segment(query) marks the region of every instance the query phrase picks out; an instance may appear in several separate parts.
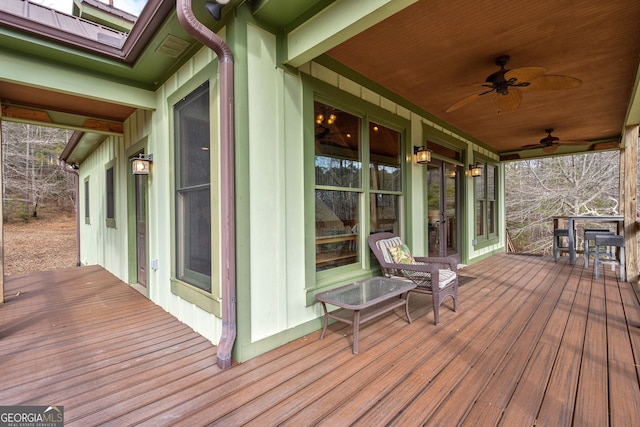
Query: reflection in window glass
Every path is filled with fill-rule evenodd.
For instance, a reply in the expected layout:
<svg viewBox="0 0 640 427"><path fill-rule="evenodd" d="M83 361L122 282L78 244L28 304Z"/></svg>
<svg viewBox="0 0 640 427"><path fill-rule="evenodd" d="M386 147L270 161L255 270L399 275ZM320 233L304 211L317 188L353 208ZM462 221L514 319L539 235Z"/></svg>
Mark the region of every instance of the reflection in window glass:
<svg viewBox="0 0 640 427"><path fill-rule="evenodd" d="M314 107L315 134L316 232L316 270L320 271L340 266L359 262L359 200L362 189L362 165L360 145L361 141L361 118L320 102L315 102Z"/></svg>
<svg viewBox="0 0 640 427"><path fill-rule="evenodd" d="M370 188L374 190L401 191L402 187L401 164L401 137L400 133L378 124L371 122L369 126L370 150Z"/></svg>
<svg viewBox="0 0 640 427"><path fill-rule="evenodd" d="M359 202L359 193L348 191L316 190L316 205L315 210L316 232L316 271L319 271L340 266L359 262L359 229L358 224Z"/></svg>
<svg viewBox="0 0 640 427"><path fill-rule="evenodd" d="M361 188L361 172L362 166L360 148L360 119L361 118L315 101L315 159L316 185L353 188Z"/></svg>
<svg viewBox="0 0 640 427"><path fill-rule="evenodd" d="M402 169L403 159L401 133L374 122L365 124L368 128L368 141L362 138L362 118L329 105L316 101L314 105L315 203L316 271L323 271L342 266L362 264L361 255L362 243L366 244L366 232L390 231L398 234L400 229L400 208L402 189ZM363 170L363 158L368 154L368 167Z"/></svg>
<svg viewBox="0 0 640 427"><path fill-rule="evenodd" d="M386 194L370 194L370 210L371 214L370 219L370 233L383 232L391 232L395 234L399 234L399 211L400 213L399 205L400 197L396 195Z"/></svg>

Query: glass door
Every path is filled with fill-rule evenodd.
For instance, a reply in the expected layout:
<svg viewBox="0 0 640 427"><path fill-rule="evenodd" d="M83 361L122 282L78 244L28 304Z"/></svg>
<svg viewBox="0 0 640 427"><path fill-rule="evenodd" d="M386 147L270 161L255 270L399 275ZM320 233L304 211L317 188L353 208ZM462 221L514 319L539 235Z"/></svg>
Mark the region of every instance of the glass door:
<svg viewBox="0 0 640 427"><path fill-rule="evenodd" d="M460 260L459 247L459 203L460 197L459 182L462 169L458 166L438 160L433 160L428 164L427 175L427 201L428 223L428 238L429 256L437 256L442 257L447 256L454 257Z"/></svg>

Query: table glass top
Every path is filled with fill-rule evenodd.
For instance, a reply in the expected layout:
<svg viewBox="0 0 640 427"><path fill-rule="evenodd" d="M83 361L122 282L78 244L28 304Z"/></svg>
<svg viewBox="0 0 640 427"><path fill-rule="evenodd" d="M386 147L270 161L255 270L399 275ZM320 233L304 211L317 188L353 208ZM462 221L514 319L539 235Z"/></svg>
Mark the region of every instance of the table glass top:
<svg viewBox="0 0 640 427"><path fill-rule="evenodd" d="M345 308L356 307L361 307L371 305L395 295L399 295L412 289L415 287L414 283L380 277L374 277L361 281L357 282L319 294L315 297L319 300Z"/></svg>

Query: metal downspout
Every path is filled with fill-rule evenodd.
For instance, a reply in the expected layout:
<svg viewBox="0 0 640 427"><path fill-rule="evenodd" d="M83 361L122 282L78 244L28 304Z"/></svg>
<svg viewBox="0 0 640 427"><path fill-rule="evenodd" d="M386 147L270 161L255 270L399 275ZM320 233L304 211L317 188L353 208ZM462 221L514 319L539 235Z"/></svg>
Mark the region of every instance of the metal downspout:
<svg viewBox="0 0 640 427"><path fill-rule="evenodd" d="M235 258L235 244L234 155L234 108L233 55L225 41L197 20L193 13L191 0L176 0L176 6L177 16L180 23L190 35L214 51L218 57L219 62L221 141L220 148L221 168L221 208L222 222L221 226L222 296L222 329L221 338L217 348L217 364L222 370L231 366L231 354L236 336L236 281Z"/></svg>
<svg viewBox="0 0 640 427"><path fill-rule="evenodd" d="M60 162L60 166L64 172L74 175L75 193L74 203L74 207L76 214L76 267L81 266L80 255L80 226L79 199L80 195L79 191L79 175L77 171L73 168L69 169L67 166L66 161L62 160Z"/></svg>

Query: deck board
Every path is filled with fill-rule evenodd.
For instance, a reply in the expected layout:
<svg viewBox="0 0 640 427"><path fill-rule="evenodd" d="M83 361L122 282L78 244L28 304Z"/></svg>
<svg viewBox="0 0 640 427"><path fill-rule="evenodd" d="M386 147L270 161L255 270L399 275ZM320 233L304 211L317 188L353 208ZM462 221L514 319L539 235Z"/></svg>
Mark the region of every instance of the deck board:
<svg viewBox="0 0 640 427"><path fill-rule="evenodd" d="M440 309L441 323L434 326L430 296L412 293L409 304L413 323L408 325L401 308L361 326L360 355L351 354L352 328L342 323L331 323L323 340L319 340L320 330L222 372L216 365L215 346L100 267L88 267L7 277L5 281L6 304L0 306L0 401L4 405L64 405L66 426L113 425L185 426L202 425L424 425L640 425L640 307L637 288L617 280L616 274L607 267L598 281L580 258L575 266L568 265L564 256L557 264L551 258L500 254L461 269L460 311L454 314L450 298Z"/></svg>

